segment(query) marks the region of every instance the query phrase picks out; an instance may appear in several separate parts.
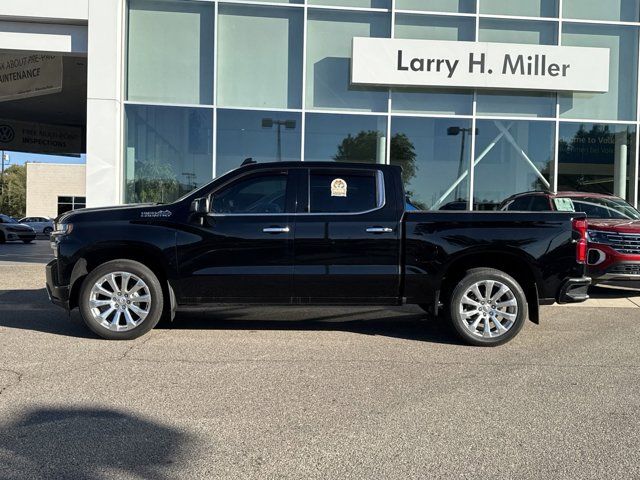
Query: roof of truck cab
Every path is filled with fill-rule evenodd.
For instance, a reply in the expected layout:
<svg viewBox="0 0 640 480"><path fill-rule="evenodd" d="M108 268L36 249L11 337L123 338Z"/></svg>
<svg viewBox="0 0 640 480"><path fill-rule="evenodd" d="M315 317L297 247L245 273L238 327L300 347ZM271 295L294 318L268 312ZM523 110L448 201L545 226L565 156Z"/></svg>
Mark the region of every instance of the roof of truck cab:
<svg viewBox="0 0 640 480"><path fill-rule="evenodd" d="M292 168L315 168L319 167L324 168L335 168L358 169L385 168L402 168L398 166L384 164L357 162L342 162L329 160L327 161L293 161L271 162L262 162L254 163L242 166L241 168L271 168L275 167Z"/></svg>

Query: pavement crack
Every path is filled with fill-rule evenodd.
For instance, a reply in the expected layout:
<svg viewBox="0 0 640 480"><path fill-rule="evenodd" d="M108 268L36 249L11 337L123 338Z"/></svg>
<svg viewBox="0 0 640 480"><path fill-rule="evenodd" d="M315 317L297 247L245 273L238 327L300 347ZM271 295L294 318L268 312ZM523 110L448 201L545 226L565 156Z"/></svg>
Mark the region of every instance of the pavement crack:
<svg viewBox="0 0 640 480"><path fill-rule="evenodd" d="M0 372L7 373L15 377L15 379L8 384L0 386L0 396L8 389L18 385L22 381L24 374L15 370L0 368Z"/></svg>
<svg viewBox="0 0 640 480"><path fill-rule="evenodd" d="M133 342L133 344L129 346L129 348L125 350L125 352L117 359L114 361L119 361L123 360L128 357L128 355L136 349L143 346L147 343L153 338L161 334L159 333L158 333L154 335L149 335L141 341L137 342Z"/></svg>

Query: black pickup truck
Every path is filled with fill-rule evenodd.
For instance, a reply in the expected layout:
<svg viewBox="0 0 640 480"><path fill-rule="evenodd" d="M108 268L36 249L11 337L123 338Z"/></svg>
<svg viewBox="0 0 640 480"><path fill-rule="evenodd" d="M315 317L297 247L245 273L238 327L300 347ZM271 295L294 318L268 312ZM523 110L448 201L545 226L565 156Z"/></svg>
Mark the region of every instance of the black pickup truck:
<svg viewBox="0 0 640 480"><path fill-rule="evenodd" d="M383 165L322 162L250 164L228 173L171 204L150 204L79 210L61 215L51 239L56 258L47 265L47 289L52 302L67 309L78 307L89 328L106 339L133 339L151 330L162 317L173 319L177 309L202 308L218 303L310 305L386 305L417 304L434 316L444 311L461 337L471 344L492 346L504 343L516 335L528 317L537 324L539 304L586 301L590 279L585 277L586 225L583 213L454 212L408 211L399 167Z"/></svg>

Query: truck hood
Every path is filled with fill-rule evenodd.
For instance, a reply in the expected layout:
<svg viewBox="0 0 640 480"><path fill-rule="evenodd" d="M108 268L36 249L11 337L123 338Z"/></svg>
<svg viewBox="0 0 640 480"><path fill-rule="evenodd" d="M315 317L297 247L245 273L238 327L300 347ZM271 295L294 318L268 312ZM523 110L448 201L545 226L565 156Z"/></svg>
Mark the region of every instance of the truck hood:
<svg viewBox="0 0 640 480"><path fill-rule="evenodd" d="M589 228L600 230L624 233L635 233L640 234L640 220L618 219L588 219L588 224Z"/></svg>
<svg viewBox="0 0 640 480"><path fill-rule="evenodd" d="M168 219L172 217L178 205L171 204L143 203L145 204L135 204L105 207L80 209L64 213L56 219L56 223L68 223L128 220Z"/></svg>

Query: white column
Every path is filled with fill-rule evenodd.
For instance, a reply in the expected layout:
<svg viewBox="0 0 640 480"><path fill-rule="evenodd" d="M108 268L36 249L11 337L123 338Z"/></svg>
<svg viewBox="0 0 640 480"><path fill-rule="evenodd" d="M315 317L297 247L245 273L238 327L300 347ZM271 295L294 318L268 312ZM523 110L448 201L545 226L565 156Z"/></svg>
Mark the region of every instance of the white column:
<svg viewBox="0 0 640 480"><path fill-rule="evenodd" d="M87 156L86 160L87 174L87 206L92 207L118 204L122 203L123 150L122 137L122 112L124 41L124 0L89 0L88 25L88 76L87 99Z"/></svg>
<svg viewBox="0 0 640 480"><path fill-rule="evenodd" d="M379 135L377 139L376 163L381 164L386 164L387 139L385 135Z"/></svg>
<svg viewBox="0 0 640 480"><path fill-rule="evenodd" d="M614 195L618 196L622 198L626 198L627 188L627 158L628 154L627 137L626 132L615 134L614 170Z"/></svg>

